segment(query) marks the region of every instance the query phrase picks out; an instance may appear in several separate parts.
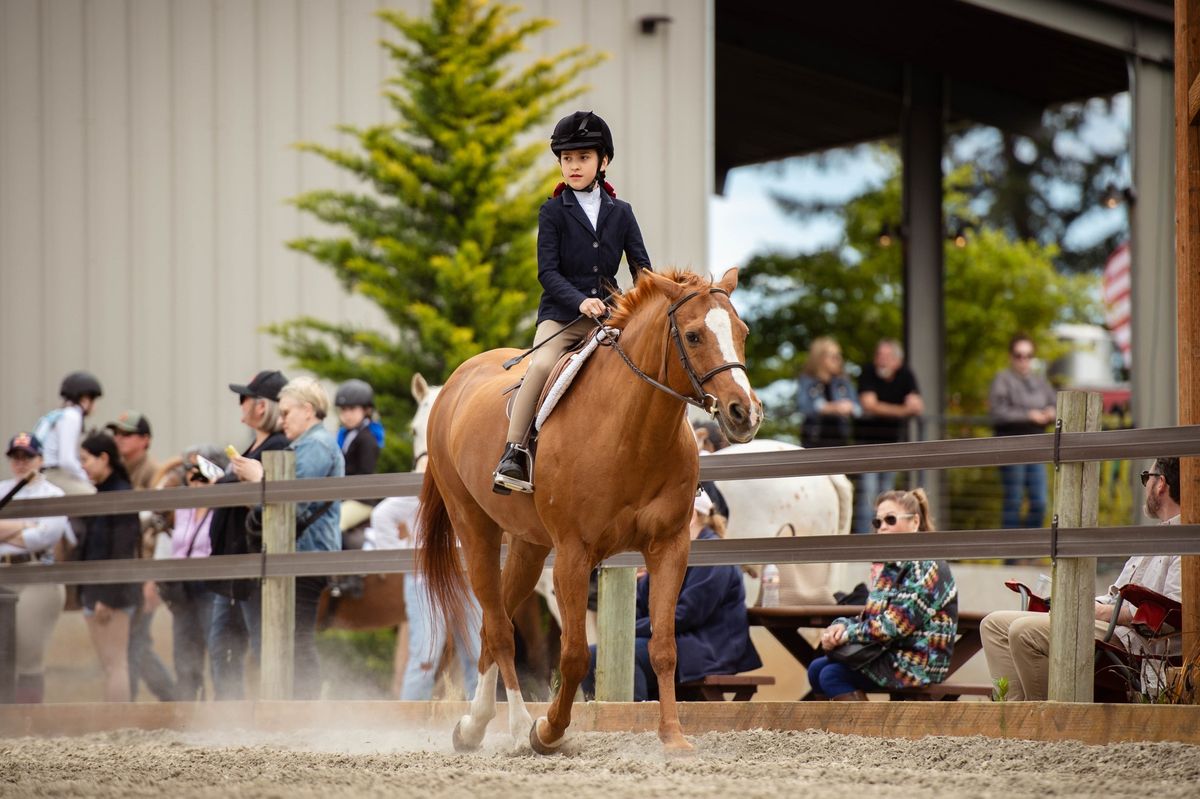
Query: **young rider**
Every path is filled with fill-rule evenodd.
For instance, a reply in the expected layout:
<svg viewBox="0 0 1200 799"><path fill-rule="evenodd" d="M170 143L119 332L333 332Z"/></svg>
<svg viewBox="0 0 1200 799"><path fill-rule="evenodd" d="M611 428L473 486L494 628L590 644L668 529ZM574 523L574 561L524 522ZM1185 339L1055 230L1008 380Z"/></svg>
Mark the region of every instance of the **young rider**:
<svg viewBox="0 0 1200 799"><path fill-rule="evenodd" d="M504 452L494 473L494 491L505 495L511 491L532 492L532 459L528 446L536 403L558 358L596 328L593 320L606 314L604 299L612 290L623 253L635 281L639 269L651 266L631 205L616 199L616 192L605 180L605 172L614 156L613 140L607 124L591 111L578 111L558 121L551 138L551 149L558 160L563 180L540 209L538 236L538 276L543 289L539 307L534 345L555 337L535 351L514 403Z"/></svg>

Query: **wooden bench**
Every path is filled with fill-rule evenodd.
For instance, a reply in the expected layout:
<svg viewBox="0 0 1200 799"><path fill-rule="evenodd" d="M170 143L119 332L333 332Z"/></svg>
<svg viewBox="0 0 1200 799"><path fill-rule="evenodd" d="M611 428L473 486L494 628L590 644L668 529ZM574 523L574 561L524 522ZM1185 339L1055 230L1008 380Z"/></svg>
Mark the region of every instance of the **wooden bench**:
<svg viewBox="0 0 1200 799"><path fill-rule="evenodd" d="M710 675L701 679L677 685L677 698L681 701L724 701L726 694L733 693L733 701L749 701L760 685L775 685L775 678L768 676L733 675Z"/></svg>
<svg viewBox="0 0 1200 799"><path fill-rule="evenodd" d="M965 695L991 697L993 693L993 686L981 684L954 684L940 683L913 689L906 689L889 691L890 700L923 701L955 701Z"/></svg>

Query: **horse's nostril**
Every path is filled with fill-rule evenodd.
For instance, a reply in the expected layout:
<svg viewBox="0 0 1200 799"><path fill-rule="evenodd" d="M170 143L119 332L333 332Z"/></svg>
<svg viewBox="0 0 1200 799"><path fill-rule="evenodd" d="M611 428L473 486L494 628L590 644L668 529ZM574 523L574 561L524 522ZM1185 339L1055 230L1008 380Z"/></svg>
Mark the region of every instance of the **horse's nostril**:
<svg viewBox="0 0 1200 799"><path fill-rule="evenodd" d="M746 413L743 407L740 403L732 403L728 406L728 410L731 420L738 424L744 424L747 418Z"/></svg>

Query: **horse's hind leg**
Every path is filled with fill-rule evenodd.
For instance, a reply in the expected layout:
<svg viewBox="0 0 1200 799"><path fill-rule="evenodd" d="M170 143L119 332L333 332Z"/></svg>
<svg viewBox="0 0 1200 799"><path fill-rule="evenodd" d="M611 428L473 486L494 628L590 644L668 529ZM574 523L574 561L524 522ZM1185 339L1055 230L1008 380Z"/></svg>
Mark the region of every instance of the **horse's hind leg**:
<svg viewBox="0 0 1200 799"><path fill-rule="evenodd" d="M557 694L553 697L547 716L537 720L530 731L530 743L534 750L542 754L552 753L560 745L571 718L572 705L579 686L587 672L589 661L586 627L588 580L593 565L581 546L560 546L556 555L554 570L555 593L560 607L563 629L560 662L561 681Z"/></svg>
<svg viewBox="0 0 1200 799"><path fill-rule="evenodd" d="M468 572L483 614L480 666L481 675L469 715L461 720L455 736L455 743L462 748L475 748L481 740L487 725L495 715L495 694L497 671L504 682L508 702L510 730L518 743L524 740L532 721L523 700L515 669L515 645L510 617L512 608L531 591L547 554L548 549L519 544L513 547L503 575L498 570L501 537L493 522L489 519L485 522L495 530L495 535L479 536L467 550ZM532 580L526 575L533 572Z"/></svg>

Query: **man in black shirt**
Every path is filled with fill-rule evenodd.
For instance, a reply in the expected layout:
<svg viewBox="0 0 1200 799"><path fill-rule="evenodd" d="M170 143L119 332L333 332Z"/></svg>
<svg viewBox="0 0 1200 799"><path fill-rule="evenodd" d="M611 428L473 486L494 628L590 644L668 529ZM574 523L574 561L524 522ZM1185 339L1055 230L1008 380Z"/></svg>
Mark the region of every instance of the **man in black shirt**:
<svg viewBox="0 0 1200 799"><path fill-rule="evenodd" d="M863 410L863 417L857 421L855 429L855 444L898 443L907 439L908 420L923 413L924 408L915 377L905 364L903 350L898 341L883 338L877 345L872 364L865 365L858 383L859 400ZM894 489L896 472L881 472L860 474L858 489L856 493L853 533L870 533L870 521L874 511L875 499L879 494Z"/></svg>

